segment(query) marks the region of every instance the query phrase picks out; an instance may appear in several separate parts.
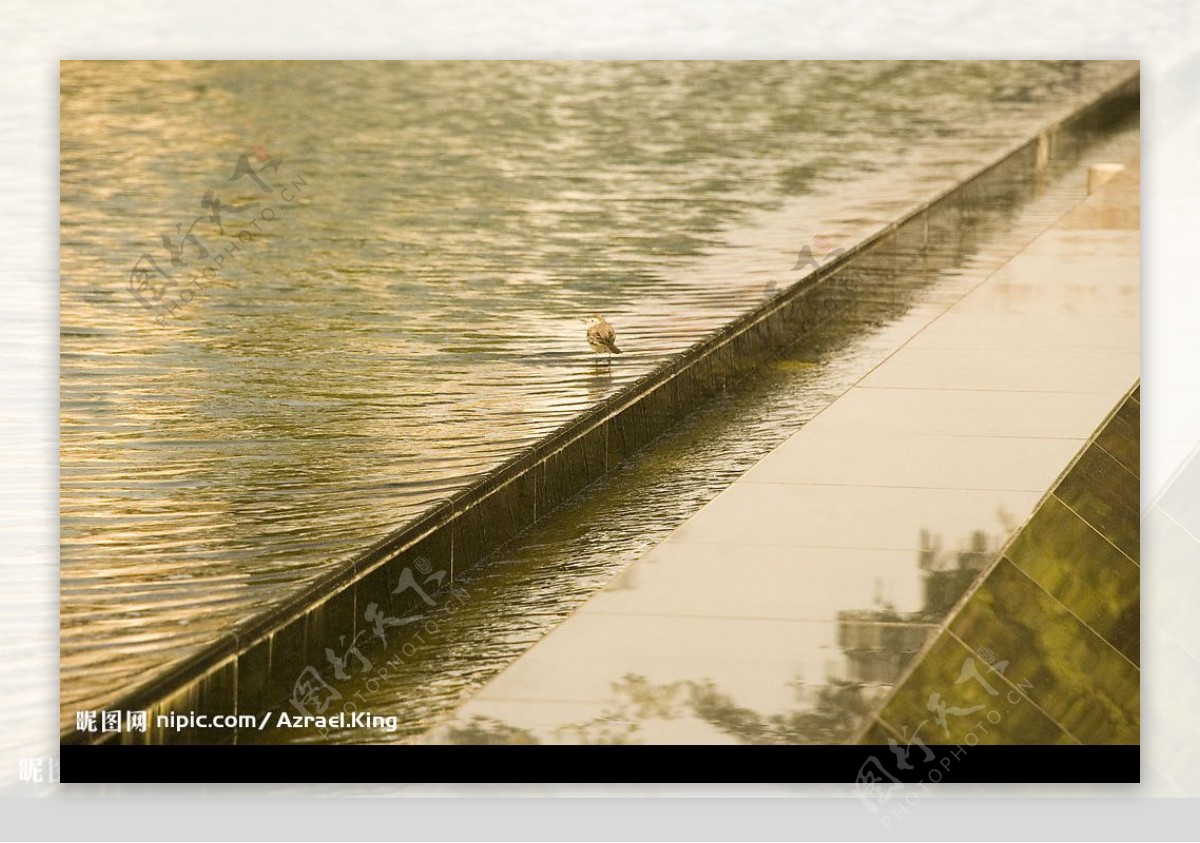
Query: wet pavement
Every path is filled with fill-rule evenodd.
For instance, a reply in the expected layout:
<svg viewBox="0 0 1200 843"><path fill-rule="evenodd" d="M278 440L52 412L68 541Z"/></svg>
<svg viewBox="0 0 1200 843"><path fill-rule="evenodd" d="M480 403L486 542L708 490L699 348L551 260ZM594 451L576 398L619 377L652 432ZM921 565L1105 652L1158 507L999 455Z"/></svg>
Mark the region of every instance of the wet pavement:
<svg viewBox="0 0 1200 843"><path fill-rule="evenodd" d="M1139 523L1140 431L1140 387L1130 391L1053 487L980 584L898 686L861 738L869 743L921 740L943 743L1138 743L1140 735L1140 535ZM1041 302L1056 301L1054 286L1072 289L1082 301L1114 315L1128 309L1118 303L1136 298L1137 173L1133 166L1041 238L1040 243L1091 246L1092 266L1067 272L1056 284L1037 289ZM1113 354L1136 347L1136 322L1107 326L1120 341L1105 346L1096 327L1085 323L1086 315L1073 308L1063 322L1064 334L1097 354ZM1033 293L1030 275L1012 276L1024 299Z"/></svg>
<svg viewBox="0 0 1200 843"><path fill-rule="evenodd" d="M850 739L943 623L967 587L987 569L1138 379L1139 299L1138 164L1135 150L1122 174L1072 209L986 278L946 278L926 304L939 308L853 385L482 689L425 739L454 742L826 742ZM1032 704L1009 722L1024 741L1120 741L1136 733L1138 670L1117 641L1098 650L1121 701L1120 715L1069 732ZM1039 617L1058 618L1056 630L1083 627L1062 599L1082 610L1087 596L1036 588L1036 599L1013 600L1028 573L1006 561L993 574L1000 616L1023 612L1018 625L1037 634ZM1114 556L1136 561L1137 536L1104 515L1105 465L1091 470L1082 460L1058 488L1062 500L1099 509L1090 522ZM1066 676L1048 661L1069 658L1071 653L1012 641L1027 673ZM1066 677L1056 687L1059 717L1081 723L1069 710L1089 688ZM952 688L965 646L943 636L936 647L954 647L955 676L939 675ZM1136 439L1122 436L1109 442L1127 461L1136 458ZM958 623L977 627L978 606ZM1114 454L1102 453L1121 472L1129 473Z"/></svg>

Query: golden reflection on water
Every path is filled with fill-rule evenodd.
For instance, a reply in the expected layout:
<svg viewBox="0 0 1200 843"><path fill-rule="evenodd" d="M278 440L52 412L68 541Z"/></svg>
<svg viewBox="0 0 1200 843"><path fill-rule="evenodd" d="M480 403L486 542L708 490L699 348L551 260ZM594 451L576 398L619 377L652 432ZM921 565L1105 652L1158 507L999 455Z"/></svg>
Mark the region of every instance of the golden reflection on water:
<svg viewBox="0 0 1200 843"><path fill-rule="evenodd" d="M63 711L94 701L207 641L483 473L759 301L773 278L789 284L797 249L819 233L847 243L982 162L1016 137L1127 70L1120 63L822 63L489 63L65 62L61 74L61 446ZM246 178L230 184L236 160L259 147L307 185L292 201L271 200L276 218L163 326L127 292L133 262L202 216L205 190L234 205L263 200ZM609 316L629 352L598 374L576 318L593 311ZM196 223L214 252L228 244L205 217Z"/></svg>

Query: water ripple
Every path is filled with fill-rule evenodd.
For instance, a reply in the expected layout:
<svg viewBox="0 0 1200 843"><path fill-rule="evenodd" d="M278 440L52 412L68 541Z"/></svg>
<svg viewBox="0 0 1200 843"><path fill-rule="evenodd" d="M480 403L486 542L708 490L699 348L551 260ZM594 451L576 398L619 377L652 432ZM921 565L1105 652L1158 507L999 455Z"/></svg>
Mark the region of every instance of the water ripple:
<svg viewBox="0 0 1200 843"><path fill-rule="evenodd" d="M62 709L65 717L208 641L413 517L761 301L770 285L791 283L798 250L819 234L847 245L1130 70L1127 63L1011 62L983 63L473 63L67 63L62 66L61 465ZM126 291L130 268L142 252L158 253L161 234L178 239L192 221L213 252L226 245L200 203L209 189L225 204L269 203L275 218L163 326ZM235 160L255 147L284 161L271 179L306 182L290 202L255 192L248 179L229 182ZM582 338L581 316L607 314L627 350L608 373L599 373ZM242 215L228 211L223 220L236 233ZM585 590L596 585L584 576L569 587Z"/></svg>

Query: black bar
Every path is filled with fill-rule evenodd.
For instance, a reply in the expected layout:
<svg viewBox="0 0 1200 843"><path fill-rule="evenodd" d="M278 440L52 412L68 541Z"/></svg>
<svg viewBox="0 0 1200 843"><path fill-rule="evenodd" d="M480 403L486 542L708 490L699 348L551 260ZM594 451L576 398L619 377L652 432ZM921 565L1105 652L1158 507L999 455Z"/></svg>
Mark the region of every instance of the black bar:
<svg viewBox="0 0 1200 843"><path fill-rule="evenodd" d="M330 783L408 782L413 774L430 783L467 782L524 783L548 780L576 783L882 783L1123 783L1140 783L1140 745L1101 746L930 746L931 761L918 746L911 748L903 766L890 746L816 745L788 746L627 746L412 745L65 745L61 746L62 782L117 783Z"/></svg>

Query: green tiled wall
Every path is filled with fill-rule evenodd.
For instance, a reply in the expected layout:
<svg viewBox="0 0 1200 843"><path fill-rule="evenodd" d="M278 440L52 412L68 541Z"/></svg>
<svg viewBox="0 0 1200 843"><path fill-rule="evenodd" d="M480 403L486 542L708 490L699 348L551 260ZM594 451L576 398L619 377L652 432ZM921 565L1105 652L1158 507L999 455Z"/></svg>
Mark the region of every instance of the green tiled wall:
<svg viewBox="0 0 1200 843"><path fill-rule="evenodd" d="M1139 639L1140 558L1139 553L1139 388L1128 394L1005 549L995 565L892 694L861 739L867 743L885 743L889 737L906 742L916 733L927 743L1045 744L1050 743L1133 744L1139 741L1140 668Z"/></svg>

